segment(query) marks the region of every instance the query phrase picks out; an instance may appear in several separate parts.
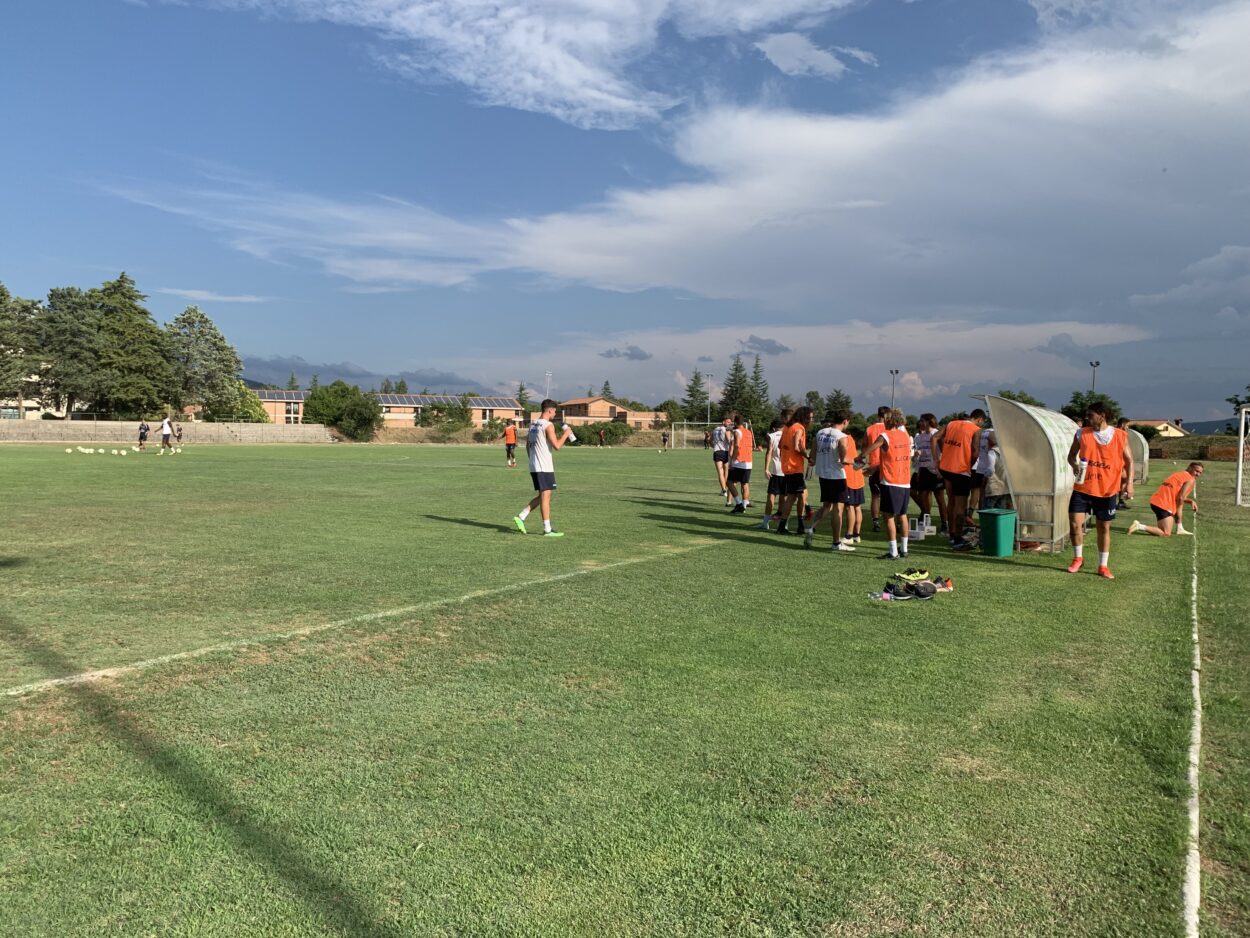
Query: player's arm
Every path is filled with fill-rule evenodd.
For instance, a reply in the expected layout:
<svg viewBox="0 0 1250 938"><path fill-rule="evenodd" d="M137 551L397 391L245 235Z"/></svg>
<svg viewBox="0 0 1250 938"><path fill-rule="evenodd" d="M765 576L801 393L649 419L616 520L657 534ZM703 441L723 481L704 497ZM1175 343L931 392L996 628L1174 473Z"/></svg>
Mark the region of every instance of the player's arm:
<svg viewBox="0 0 1250 938"><path fill-rule="evenodd" d="M1070 447L1067 458L1067 462L1075 472L1078 467L1077 457L1080 451L1080 437L1078 430L1078 435L1074 440Z"/></svg>
<svg viewBox="0 0 1250 938"><path fill-rule="evenodd" d="M1125 434L1125 440L1123 453L1124 465L1124 469L1126 478L1124 491L1127 498L1132 499L1134 495L1134 486L1133 479L1134 469L1132 449L1129 443L1127 434Z"/></svg>
<svg viewBox="0 0 1250 938"><path fill-rule="evenodd" d="M931 435L929 444L935 470L940 462L940 448L945 436L947 427L943 426L935 433Z"/></svg>
<svg viewBox="0 0 1250 938"><path fill-rule="evenodd" d="M1191 480L1185 484L1178 499L1178 510L1177 514L1178 520L1185 504L1190 505L1195 514L1198 512L1198 506L1192 496L1195 489L1196 480Z"/></svg>
<svg viewBox="0 0 1250 938"><path fill-rule="evenodd" d="M563 434L557 436L554 425L549 422L545 430L549 446L554 450L560 449L572 434L572 429L566 425Z"/></svg>
<svg viewBox="0 0 1250 938"><path fill-rule="evenodd" d="M778 449L777 445L770 436L766 455L765 478L769 480L772 476L771 468L773 461L777 454Z"/></svg>
<svg viewBox="0 0 1250 938"><path fill-rule="evenodd" d="M846 441L847 437L843 436L838 442L838 453L839 463L843 466L853 466L853 460L848 460L846 453Z"/></svg>

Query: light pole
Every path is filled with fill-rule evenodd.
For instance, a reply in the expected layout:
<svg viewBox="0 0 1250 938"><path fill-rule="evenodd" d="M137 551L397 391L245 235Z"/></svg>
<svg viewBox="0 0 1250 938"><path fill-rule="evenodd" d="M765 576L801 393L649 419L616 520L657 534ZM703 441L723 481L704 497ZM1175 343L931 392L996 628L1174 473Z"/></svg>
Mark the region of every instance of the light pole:
<svg viewBox="0 0 1250 938"><path fill-rule="evenodd" d="M1089 361L1092 370L1091 387L1091 394L1096 390L1096 371L1102 362L1099 361Z"/></svg>
<svg viewBox="0 0 1250 938"><path fill-rule="evenodd" d="M706 422L710 425L710 398L712 387L712 380L713 376L711 373L707 373L708 384L707 391L707 413Z"/></svg>
<svg viewBox="0 0 1250 938"><path fill-rule="evenodd" d="M550 371L545 371L545 393L544 395L545 399L549 399L551 379L554 374Z"/></svg>
<svg viewBox="0 0 1250 938"><path fill-rule="evenodd" d="M891 409L894 409L895 397L895 385L896 377L901 372L897 369L890 369L889 372L891 375Z"/></svg>

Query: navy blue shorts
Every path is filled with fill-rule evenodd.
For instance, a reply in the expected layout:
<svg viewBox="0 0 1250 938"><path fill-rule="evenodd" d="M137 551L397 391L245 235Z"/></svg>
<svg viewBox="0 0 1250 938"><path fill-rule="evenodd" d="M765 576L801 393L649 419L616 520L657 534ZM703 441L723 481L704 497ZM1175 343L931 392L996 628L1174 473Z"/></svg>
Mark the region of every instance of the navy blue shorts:
<svg viewBox="0 0 1250 938"><path fill-rule="evenodd" d="M1103 497L1093 496L1074 490L1069 503L1069 514L1093 514L1097 520L1107 522L1114 520L1118 505L1118 495Z"/></svg>
<svg viewBox="0 0 1250 938"><path fill-rule="evenodd" d="M728 451L713 451L713 458L714 462L722 462L729 463L729 455Z"/></svg>
<svg viewBox="0 0 1250 938"><path fill-rule="evenodd" d="M929 468L923 468L913 475L911 483L912 488L919 492L938 492L943 490L945 486L944 480Z"/></svg>
<svg viewBox="0 0 1250 938"><path fill-rule="evenodd" d="M841 497L841 502L849 507L862 506L864 503L864 487L858 488L847 488L843 493Z"/></svg>
<svg viewBox="0 0 1250 938"><path fill-rule="evenodd" d="M823 504L832 504L842 501L842 496L846 489L846 479L832 479L820 478L820 499Z"/></svg>
<svg viewBox="0 0 1250 938"><path fill-rule="evenodd" d="M966 475L944 470L940 473L946 482L948 492L955 497L965 497L969 495L972 489L972 479L970 475Z"/></svg>
<svg viewBox="0 0 1250 938"><path fill-rule="evenodd" d="M881 485L881 510L884 515L900 516L906 514L910 498L910 490L904 487L889 485Z"/></svg>
<svg viewBox="0 0 1250 938"><path fill-rule="evenodd" d="M974 470L971 475L971 490L982 489L985 483L985 475Z"/></svg>
<svg viewBox="0 0 1250 938"><path fill-rule="evenodd" d="M1162 521L1166 518L1174 516L1174 513L1153 504L1150 506L1158 521Z"/></svg>
<svg viewBox="0 0 1250 938"><path fill-rule="evenodd" d="M557 488L555 476L554 472L530 472L533 483L535 491L553 491Z"/></svg>
<svg viewBox="0 0 1250 938"><path fill-rule="evenodd" d="M805 492L806 488L804 475L801 471L800 473L789 474L783 475L783 489L782 494L785 496L796 496Z"/></svg>
<svg viewBox="0 0 1250 938"><path fill-rule="evenodd" d="M873 495L879 496L881 492L880 474L879 469L873 469L868 476L868 488Z"/></svg>
<svg viewBox="0 0 1250 938"><path fill-rule="evenodd" d="M777 474L773 474L768 478L767 495L780 496L784 494L784 476Z"/></svg>
<svg viewBox="0 0 1250 938"><path fill-rule="evenodd" d="M751 467L734 467L730 466L728 473L728 481L734 483L749 484L751 472Z"/></svg>
<svg viewBox="0 0 1250 938"><path fill-rule="evenodd" d="M511 458L515 455L516 443L508 444L506 442L505 446L506 452L506 457Z"/></svg>

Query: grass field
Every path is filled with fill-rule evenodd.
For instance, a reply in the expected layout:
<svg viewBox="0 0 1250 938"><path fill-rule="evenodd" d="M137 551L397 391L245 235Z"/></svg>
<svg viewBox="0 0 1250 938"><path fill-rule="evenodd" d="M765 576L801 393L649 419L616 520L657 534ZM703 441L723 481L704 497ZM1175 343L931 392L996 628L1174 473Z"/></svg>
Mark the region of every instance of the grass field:
<svg viewBox="0 0 1250 938"><path fill-rule="evenodd" d="M956 590L927 603L870 602L894 566L875 559L877 542L842 557L758 530L722 511L703 452L563 451L557 458L556 540L518 534L509 521L530 495L527 473L503 469L502 451L477 447L191 447L179 457L66 455L61 448L0 447L0 685L4 688L206 648L218 650L80 684L0 697L0 935L824 935L1179 935L1186 824L1192 541L1117 537L1112 558L1116 582L1063 573L1066 558L954 556L927 540L911 559L954 578ZM1230 471L1214 466L1200 485L1199 555L1208 724L1204 785L1204 935L1250 934L1250 714L1250 650L1245 582L1250 513L1229 508Z"/></svg>

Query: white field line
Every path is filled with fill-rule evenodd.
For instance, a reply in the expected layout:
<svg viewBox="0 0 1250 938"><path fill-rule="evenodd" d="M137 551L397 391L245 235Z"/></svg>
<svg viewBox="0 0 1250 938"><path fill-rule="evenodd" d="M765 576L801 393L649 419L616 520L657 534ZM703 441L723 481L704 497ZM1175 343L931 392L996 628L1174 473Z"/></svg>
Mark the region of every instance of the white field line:
<svg viewBox="0 0 1250 938"><path fill-rule="evenodd" d="M1188 761L1188 782L1189 788L1188 809L1189 825L1187 841L1188 845L1182 894L1185 932L1187 938L1199 938L1199 910L1201 894L1201 881L1199 827L1199 783L1202 725L1202 707L1200 681L1201 659L1197 597L1198 593L1197 538L1196 534L1197 520L1195 515L1192 522L1194 526L1191 592L1192 653L1191 678L1193 713Z"/></svg>
<svg viewBox="0 0 1250 938"><path fill-rule="evenodd" d="M630 558L582 568L542 578L472 592L459 596L433 600L413 605L375 612L287 631L264 634L156 657L128 664L39 681L5 689L2 695L12 697L35 693L57 687L87 683L145 670L162 665L245 648L304 637L327 631L379 620L423 612L428 612L612 569L649 562L666 557L687 553L724 543L726 541L708 541L684 547L659 547L647 556Z"/></svg>

